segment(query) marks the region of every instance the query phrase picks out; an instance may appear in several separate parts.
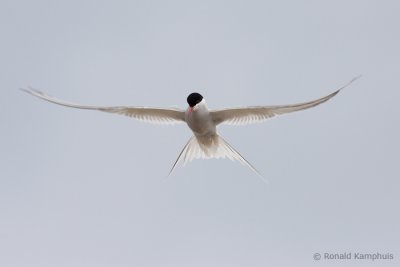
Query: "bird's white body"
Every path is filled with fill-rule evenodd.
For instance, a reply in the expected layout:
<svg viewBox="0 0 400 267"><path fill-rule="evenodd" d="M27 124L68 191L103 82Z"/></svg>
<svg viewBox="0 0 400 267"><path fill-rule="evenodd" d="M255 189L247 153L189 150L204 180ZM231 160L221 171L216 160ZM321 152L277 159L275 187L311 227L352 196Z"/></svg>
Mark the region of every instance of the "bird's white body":
<svg viewBox="0 0 400 267"><path fill-rule="evenodd" d="M185 112L185 121L194 134L194 136L190 139L181 152L171 170L172 171L178 162L182 161L186 163L195 159L228 158L232 160L236 160L248 166L258 174L258 171L247 161L232 147L220 136L217 134L216 127L216 123L213 118L212 114L208 108L204 98L193 107L189 106Z"/></svg>
<svg viewBox="0 0 400 267"><path fill-rule="evenodd" d="M234 125L240 125L264 121L265 120L278 115L289 113L314 107L329 100L337 94L341 90L358 78L358 76L334 92L324 97L311 101L298 104L270 106L258 106L212 110L208 109L205 99L199 93L193 93L189 95L187 99L189 106L186 110L171 108L159 108L137 107L117 106L105 107L81 105L64 102L32 88L22 90L37 97L50 102L61 105L74 108L94 110L125 115L140 120L154 123L165 124L172 124L185 122L192 131L194 135L186 144L172 168L170 174L177 164L181 161L185 163L198 158L208 159L213 158L227 158L238 161L243 164L249 167L258 174L259 174L254 167L217 133L216 126L222 123Z"/></svg>
<svg viewBox="0 0 400 267"><path fill-rule="evenodd" d="M202 99L200 103L199 103L193 108L189 107L185 112L185 120L188 126L192 131L196 137L200 137L211 136L216 134L216 125L211 115L206 103L205 99Z"/></svg>

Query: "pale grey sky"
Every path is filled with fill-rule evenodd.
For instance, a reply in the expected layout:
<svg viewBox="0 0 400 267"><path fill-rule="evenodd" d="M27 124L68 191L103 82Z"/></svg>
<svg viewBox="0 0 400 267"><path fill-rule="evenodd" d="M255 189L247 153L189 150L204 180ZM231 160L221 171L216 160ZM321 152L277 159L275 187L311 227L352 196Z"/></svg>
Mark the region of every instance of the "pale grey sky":
<svg viewBox="0 0 400 267"><path fill-rule="evenodd" d="M398 103L400 96L400 21L398 1L56 1L15 1L1 0L0 7L1 132L0 169L0 266L97 266L328 266L400 266L399 167L400 133ZM313 109L277 118L264 123L242 127L220 127L219 132L271 182L267 186L245 166L226 160L196 161L176 171L166 183L162 182L191 133L186 126L156 126L139 122L122 116L65 108L41 101L21 92L17 88L31 85L59 98L83 104L104 105L186 106L186 96L193 91L198 91L206 98L210 108L295 103L314 99L330 93L358 74L364 76L326 104ZM313 253L393 253L394 261L327 260L313 261Z"/></svg>

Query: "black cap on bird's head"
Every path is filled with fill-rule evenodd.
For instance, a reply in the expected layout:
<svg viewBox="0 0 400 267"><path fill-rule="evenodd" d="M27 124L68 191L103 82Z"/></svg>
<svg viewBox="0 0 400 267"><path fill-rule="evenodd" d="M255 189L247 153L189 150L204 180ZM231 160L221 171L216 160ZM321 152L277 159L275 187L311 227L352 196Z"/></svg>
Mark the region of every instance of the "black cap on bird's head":
<svg viewBox="0 0 400 267"><path fill-rule="evenodd" d="M194 107L194 106L202 101L203 97L203 96L198 93L194 92L195 93L191 93L187 98L187 101L190 107Z"/></svg>

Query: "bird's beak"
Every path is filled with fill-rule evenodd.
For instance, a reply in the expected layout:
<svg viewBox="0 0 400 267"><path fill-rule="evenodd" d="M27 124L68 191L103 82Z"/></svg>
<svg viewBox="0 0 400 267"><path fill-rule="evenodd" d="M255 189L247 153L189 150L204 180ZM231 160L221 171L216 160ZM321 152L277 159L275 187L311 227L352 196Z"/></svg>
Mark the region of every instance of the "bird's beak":
<svg viewBox="0 0 400 267"><path fill-rule="evenodd" d="M192 113L193 109L194 108L189 106L189 113Z"/></svg>

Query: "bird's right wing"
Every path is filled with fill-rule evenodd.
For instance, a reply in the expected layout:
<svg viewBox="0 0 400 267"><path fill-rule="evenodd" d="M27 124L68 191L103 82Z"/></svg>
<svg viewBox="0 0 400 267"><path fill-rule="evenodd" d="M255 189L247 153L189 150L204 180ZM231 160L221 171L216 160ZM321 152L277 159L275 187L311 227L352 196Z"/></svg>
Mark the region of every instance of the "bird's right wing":
<svg viewBox="0 0 400 267"><path fill-rule="evenodd" d="M161 108L135 107L123 106L113 106L109 107L91 106L81 105L69 103L59 100L33 88L27 89L20 89L34 96L47 101L60 105L73 108L93 110L97 110L110 113L114 113L128 116L138 120L151 123L162 124L172 124L181 123L185 121L184 111L179 109L171 108L167 109Z"/></svg>
<svg viewBox="0 0 400 267"><path fill-rule="evenodd" d="M258 106L238 108L234 108L211 111L211 115L213 119L216 124L224 123L234 125L241 125L253 123L260 122L278 115L289 113L306 109L314 107L323 103L327 101L339 93L343 89L349 85L361 76L358 76L334 92L324 97L307 102L295 104L288 105L266 106Z"/></svg>

